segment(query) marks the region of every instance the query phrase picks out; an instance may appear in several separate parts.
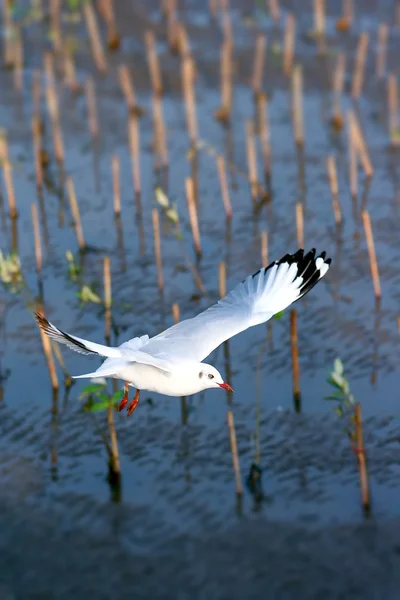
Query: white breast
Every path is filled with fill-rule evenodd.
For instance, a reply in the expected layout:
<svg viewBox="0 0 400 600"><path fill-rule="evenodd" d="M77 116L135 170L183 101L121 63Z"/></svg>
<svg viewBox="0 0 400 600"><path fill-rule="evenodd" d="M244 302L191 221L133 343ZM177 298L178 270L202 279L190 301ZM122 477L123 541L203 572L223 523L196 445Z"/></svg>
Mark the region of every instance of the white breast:
<svg viewBox="0 0 400 600"><path fill-rule="evenodd" d="M184 372L174 371L173 373L162 371L152 366L135 363L131 363L122 369L116 376L116 377L129 382L134 387L140 390L145 390L171 396L184 396L193 394L199 392L202 388L201 384L198 379L188 375Z"/></svg>

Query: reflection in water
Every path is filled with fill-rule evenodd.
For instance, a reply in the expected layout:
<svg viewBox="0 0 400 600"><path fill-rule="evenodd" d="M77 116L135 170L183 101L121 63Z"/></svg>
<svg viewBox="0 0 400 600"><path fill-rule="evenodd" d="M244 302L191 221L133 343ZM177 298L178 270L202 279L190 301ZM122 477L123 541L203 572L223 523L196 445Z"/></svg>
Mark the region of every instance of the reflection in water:
<svg viewBox="0 0 400 600"><path fill-rule="evenodd" d="M378 297L375 301L375 313L373 335L373 344L372 361L371 384L375 384L377 381L377 377L379 365L379 356L380 334L381 319L382 317L380 303L380 298Z"/></svg>
<svg viewBox="0 0 400 600"><path fill-rule="evenodd" d="M50 447L50 451L51 463L50 467L51 477L53 481L58 481L58 442L59 426L58 419L59 415L58 402L58 389L53 389L52 393L51 416L51 426Z"/></svg>

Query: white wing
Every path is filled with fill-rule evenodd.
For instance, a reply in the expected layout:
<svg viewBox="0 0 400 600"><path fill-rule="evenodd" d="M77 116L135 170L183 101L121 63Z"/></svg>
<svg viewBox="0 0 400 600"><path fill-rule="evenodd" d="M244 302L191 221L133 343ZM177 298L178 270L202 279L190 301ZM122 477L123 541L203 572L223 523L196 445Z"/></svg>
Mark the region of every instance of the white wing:
<svg viewBox="0 0 400 600"><path fill-rule="evenodd" d="M292 255L287 254L283 258L260 270L235 287L229 294L217 303L195 317L181 322L152 338L142 347L143 351L155 357L168 359L173 362L188 359L201 361L223 342L250 327L267 321L275 314L280 312L307 293L328 271L332 259L326 259L325 251L316 258L314 249L305 255L302 249Z"/></svg>
<svg viewBox="0 0 400 600"><path fill-rule="evenodd" d="M162 370L170 372L173 366L166 360L154 357L140 350L149 339L147 335L129 340L118 347L111 347L104 345L95 343L69 334L59 329L52 324L40 314L36 312L35 316L39 326L45 334L57 342L65 345L76 352L83 354L94 354L113 359L123 359L127 362L136 362L156 367Z"/></svg>

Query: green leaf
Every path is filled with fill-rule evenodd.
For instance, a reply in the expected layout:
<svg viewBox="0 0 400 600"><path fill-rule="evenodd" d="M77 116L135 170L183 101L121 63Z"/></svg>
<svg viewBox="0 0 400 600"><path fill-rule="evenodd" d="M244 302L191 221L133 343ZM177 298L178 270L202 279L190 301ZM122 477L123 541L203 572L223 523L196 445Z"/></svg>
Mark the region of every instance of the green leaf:
<svg viewBox="0 0 400 600"><path fill-rule="evenodd" d="M284 311L279 311L281 312L276 313L274 316L275 319L280 320L284 314Z"/></svg>
<svg viewBox="0 0 400 600"><path fill-rule="evenodd" d="M123 390L119 390L119 391L114 392L111 397L111 401L112 403L116 403L121 401L124 394L124 392Z"/></svg>
<svg viewBox="0 0 400 600"><path fill-rule="evenodd" d="M83 285L81 290L77 294L77 295L83 303L84 302L90 302L94 303L101 304L102 302L101 298L87 285Z"/></svg>
<svg viewBox="0 0 400 600"><path fill-rule="evenodd" d="M93 384L85 387L79 397L79 400L83 399L86 397L90 395L95 394L101 390L103 390L105 386L104 384Z"/></svg>
<svg viewBox="0 0 400 600"><path fill-rule="evenodd" d="M165 209L169 207L170 203L168 198L164 191L159 187L157 186L155 189L155 198L158 204Z"/></svg>
<svg viewBox="0 0 400 600"><path fill-rule="evenodd" d="M334 362L334 372L341 376L343 375L344 371L344 367L342 362L340 358L336 358Z"/></svg>
<svg viewBox="0 0 400 600"><path fill-rule="evenodd" d="M102 411L108 409L108 408L110 404L110 401L107 397L107 400L100 402L92 403L84 406L84 409L91 412L97 412Z"/></svg>
<svg viewBox="0 0 400 600"><path fill-rule="evenodd" d="M166 212L166 216L175 224L179 222L179 216L177 211L175 207L171 207L173 208L169 208Z"/></svg>
<svg viewBox="0 0 400 600"><path fill-rule="evenodd" d="M333 385L334 385L340 389L343 390L345 382L345 379L340 375L335 372L332 372L329 380L328 381Z"/></svg>
<svg viewBox="0 0 400 600"><path fill-rule="evenodd" d="M338 416L342 418L344 416L344 412L342 407L340 406L338 406L334 408L335 412L339 415Z"/></svg>

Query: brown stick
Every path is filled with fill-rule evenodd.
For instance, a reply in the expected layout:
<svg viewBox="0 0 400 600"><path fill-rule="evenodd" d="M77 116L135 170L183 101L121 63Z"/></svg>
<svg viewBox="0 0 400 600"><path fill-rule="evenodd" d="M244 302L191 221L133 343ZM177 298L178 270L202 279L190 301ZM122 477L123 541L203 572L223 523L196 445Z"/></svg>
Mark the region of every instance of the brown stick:
<svg viewBox="0 0 400 600"><path fill-rule="evenodd" d="M353 0L343 0L343 4L342 13L344 18L351 27L352 21L353 23L354 11Z"/></svg>
<svg viewBox="0 0 400 600"><path fill-rule="evenodd" d="M329 155L327 159L327 166L329 182L331 190L333 207L335 221L338 226L342 223L342 217L341 210L338 197L338 185L336 165L335 158L333 155Z"/></svg>
<svg viewBox="0 0 400 600"><path fill-rule="evenodd" d="M332 120L335 127L340 130L343 126L343 119L341 107L341 100L343 92L345 72L346 70L346 57L345 53L340 53L337 58L333 79L333 116Z"/></svg>
<svg viewBox="0 0 400 600"><path fill-rule="evenodd" d="M292 363L293 392L295 405L298 411L300 407L301 398L300 387L300 373L299 360L298 347L297 324L297 317L296 310L292 309L290 314L291 318L291 341Z"/></svg>
<svg viewBox="0 0 400 600"><path fill-rule="evenodd" d="M220 5L222 17L222 27L224 40L227 40L233 48L234 43L232 31L232 26L230 16L229 4L229 0L220 0Z"/></svg>
<svg viewBox="0 0 400 600"><path fill-rule="evenodd" d="M296 203L296 222L297 240L299 248L304 248L304 223L303 206L301 202L297 202L299 203Z"/></svg>
<svg viewBox="0 0 400 600"><path fill-rule="evenodd" d="M254 59L253 67L252 86L253 92L255 96L256 96L262 92L262 89L264 66L265 55L267 39L265 34L259 33L256 38L256 43Z"/></svg>
<svg viewBox="0 0 400 600"><path fill-rule="evenodd" d="M53 58L51 54L47 52L44 56L44 65L46 77L46 100L52 128L54 150L57 162L61 165L64 161L64 150L60 122L58 102L57 98L55 80Z"/></svg>
<svg viewBox="0 0 400 600"><path fill-rule="evenodd" d="M89 0L83 3L83 10L86 22L86 24L90 41L93 58L97 68L101 73L105 73L107 69L107 63L101 39L96 16L91 1Z"/></svg>
<svg viewBox="0 0 400 600"><path fill-rule="evenodd" d="M9 157L7 136L5 131L0 131L0 161L3 166L3 173L9 209L9 214L12 219L16 219L18 215L18 210L17 212L13 181L12 172L12 166Z"/></svg>
<svg viewBox="0 0 400 600"><path fill-rule="evenodd" d="M247 154L248 172L248 176L251 189L251 196L253 201L253 205L257 202L259 189L258 183L257 164L256 146L255 142L254 127L254 122L250 119L246 119L246 148Z"/></svg>
<svg viewBox="0 0 400 600"><path fill-rule="evenodd" d="M164 285L162 269L162 259L161 250L160 233L159 214L157 209L153 207L152 212L152 217L154 237L154 243L156 262L158 279L158 283L159 291L162 292L164 288Z"/></svg>
<svg viewBox="0 0 400 600"><path fill-rule="evenodd" d="M314 33L321 37L325 35L325 0L314 0Z"/></svg>
<svg viewBox="0 0 400 600"><path fill-rule="evenodd" d="M355 142L353 133L353 129L348 120L348 136L349 158L349 169L350 189L352 198L356 199L358 195L358 179L357 156L357 150Z"/></svg>
<svg viewBox="0 0 400 600"><path fill-rule="evenodd" d="M121 88L124 95L127 106L130 113L138 117L142 116L146 111L138 105L136 101L136 96L134 91L134 87L132 81L128 67L125 65L119 65L119 79Z"/></svg>
<svg viewBox="0 0 400 600"><path fill-rule="evenodd" d="M223 155L217 155L217 163L218 173L221 191L226 217L227 219L231 219L232 215L232 210L227 179L225 165L225 161Z"/></svg>
<svg viewBox="0 0 400 600"><path fill-rule="evenodd" d="M371 178L373 175L373 169L368 150L364 137L356 116L353 110L348 110L348 119L350 127L352 131L353 140L366 176L367 178Z"/></svg>
<svg viewBox="0 0 400 600"><path fill-rule="evenodd" d="M42 278L42 253L41 244L39 223L38 216L37 207L35 203L32 203L31 208L33 229L34 235L35 254L36 262L37 273L40 281Z"/></svg>
<svg viewBox="0 0 400 600"><path fill-rule="evenodd" d="M304 146L303 117L303 85L302 68L298 64L292 71L292 101L293 121L294 135L295 141L298 146Z"/></svg>
<svg viewBox="0 0 400 600"><path fill-rule="evenodd" d="M72 180L69 175L66 179L66 185L69 198L70 205L71 211L73 218L74 226L77 239L80 250L83 251L86 247L80 215L80 213L76 197L74 185Z"/></svg>
<svg viewBox="0 0 400 600"><path fill-rule="evenodd" d="M377 77L381 78L385 75L386 62L387 42L389 33L389 29L387 23L382 23L379 25L378 34L377 54L376 59L376 73Z"/></svg>
<svg viewBox="0 0 400 600"><path fill-rule="evenodd" d="M232 56L233 48L231 42L225 38L221 47L220 70L221 105L215 112L215 118L224 123L228 123L230 119L232 108Z"/></svg>
<svg viewBox="0 0 400 600"><path fill-rule="evenodd" d="M85 82L85 86L87 106L88 113L89 127L90 133L92 137L94 143L98 140L99 136L99 127L97 113L96 101L95 86L93 78L89 76Z"/></svg>
<svg viewBox="0 0 400 600"><path fill-rule="evenodd" d="M4 35L3 44L3 59L5 67L9 68L13 66L15 58L14 51L14 44L13 35L15 35L15 28L12 15L12 3L5 1L2 3L3 7L3 31L8 33Z"/></svg>
<svg viewBox="0 0 400 600"><path fill-rule="evenodd" d="M103 12L103 16L106 22L107 26L107 45L109 50L117 50L120 46L120 38L117 29L114 11L113 4L113 0L103 0L102 4Z"/></svg>
<svg viewBox="0 0 400 600"><path fill-rule="evenodd" d="M163 168L167 168L169 163L168 156L168 150L166 136L163 113L162 101L161 97L157 95L153 95L152 101L153 105L153 116L154 126L155 148L160 158L161 166Z"/></svg>
<svg viewBox="0 0 400 600"><path fill-rule="evenodd" d="M53 390L58 390L59 386L57 374L54 361L50 339L42 330L40 326L39 328L40 334L44 353L48 368L49 371L50 379ZM38 313L45 316L43 307L38 307Z"/></svg>
<svg viewBox="0 0 400 600"><path fill-rule="evenodd" d="M370 218L369 214L367 210L362 210L362 217L366 239L369 258L370 263L371 277L372 277L374 290L377 301L379 302L381 297L381 292L379 272L375 249L374 239L373 236Z"/></svg>
<svg viewBox="0 0 400 600"><path fill-rule="evenodd" d="M106 256L103 261L103 271L104 293L105 320L105 338L108 344L110 344L111 336L111 315L112 297L111 278L110 261L110 257Z"/></svg>
<svg viewBox="0 0 400 600"><path fill-rule="evenodd" d="M37 115L33 114L32 119L32 132L34 153L35 169L37 190L41 191L43 186L43 170L41 152L42 147L41 138L42 138L41 131L41 126L40 119Z"/></svg>
<svg viewBox="0 0 400 600"><path fill-rule="evenodd" d="M265 178L267 182L268 186L271 179L271 159L270 136L269 126L268 109L268 100L266 95L261 94L258 99L258 119L260 130L260 135L261 147L263 158Z"/></svg>
<svg viewBox="0 0 400 600"><path fill-rule="evenodd" d="M14 45L14 86L17 92L21 93L23 89L23 64L24 60L23 43L22 28L16 29Z"/></svg>
<svg viewBox="0 0 400 600"><path fill-rule="evenodd" d="M175 303L172 306L172 312L175 325L176 324L179 322L180 318L180 311L179 304Z"/></svg>
<svg viewBox="0 0 400 600"><path fill-rule="evenodd" d="M140 162L140 135L139 118L133 115L129 115L129 143L131 158L131 162L133 179L134 189L137 196L141 196L141 185Z"/></svg>
<svg viewBox="0 0 400 600"><path fill-rule="evenodd" d="M182 59L181 68L181 73L182 79L184 100L186 113L187 127L191 143L195 144L198 137L198 132L195 97L194 84L194 66L193 59L189 56L187 56Z"/></svg>
<svg viewBox="0 0 400 600"><path fill-rule="evenodd" d="M294 15L292 13L288 13L286 18L284 40L283 63L283 70L286 75L290 75L292 69L294 53L295 43L295 32L296 24Z"/></svg>
<svg viewBox="0 0 400 600"><path fill-rule="evenodd" d="M241 476L240 465L238 455L236 436L234 418L232 410L227 410L227 418L230 440L231 449L233 466L235 476L236 492L238 495L242 495L243 491Z"/></svg>
<svg viewBox="0 0 400 600"><path fill-rule="evenodd" d="M391 146L395 147L400 144L400 128L399 124L398 101L398 95L397 80L396 75L390 74L387 79L388 114L388 126Z"/></svg>
<svg viewBox="0 0 400 600"><path fill-rule="evenodd" d="M63 48L63 44L61 30L60 15L61 11L60 0L50 0L51 31L54 48L57 53L61 53Z"/></svg>
<svg viewBox="0 0 400 600"><path fill-rule="evenodd" d="M72 51L71 51L66 48L63 53L64 61L64 82L69 88L72 94L76 93L80 90L80 86L77 80L76 73L75 63Z"/></svg>
<svg viewBox="0 0 400 600"><path fill-rule="evenodd" d="M272 18L275 22L279 20L280 18L280 13L279 0L269 0L269 11Z"/></svg>
<svg viewBox="0 0 400 600"><path fill-rule="evenodd" d="M147 51L147 57L150 74L153 90L155 95L162 95L163 89L160 67L156 50L156 45L155 36L152 31L148 30L145 34L145 40Z"/></svg>
<svg viewBox="0 0 400 600"><path fill-rule="evenodd" d="M116 216L119 216L121 212L120 186L120 164L118 156L114 154L112 157L112 170L113 192L113 200L114 212Z"/></svg>
<svg viewBox="0 0 400 600"><path fill-rule="evenodd" d="M359 469L361 493L362 504L364 511L368 512L370 508L370 499L367 468L362 426L361 408L360 403L356 403L355 408L356 434L356 449L355 447Z"/></svg>
<svg viewBox="0 0 400 600"><path fill-rule="evenodd" d="M268 235L267 230L263 229L261 233L261 251L262 265L265 269L268 265Z"/></svg>
<svg viewBox="0 0 400 600"><path fill-rule="evenodd" d="M189 177L185 179L186 196L188 207L189 216L191 228L195 250L198 256L200 256L202 252L201 247L201 241L199 228L198 221L197 208L195 200L195 196L194 183L192 178Z"/></svg>
<svg viewBox="0 0 400 600"><path fill-rule="evenodd" d="M359 40L357 47L355 63L353 75L352 88L351 94L353 99L357 100L361 93L363 87L364 79L364 72L369 40L369 34L365 32L360 35Z"/></svg>
<svg viewBox="0 0 400 600"><path fill-rule="evenodd" d="M219 294L220 298L224 298L226 295L226 268L225 261L221 261L219 264Z"/></svg>

